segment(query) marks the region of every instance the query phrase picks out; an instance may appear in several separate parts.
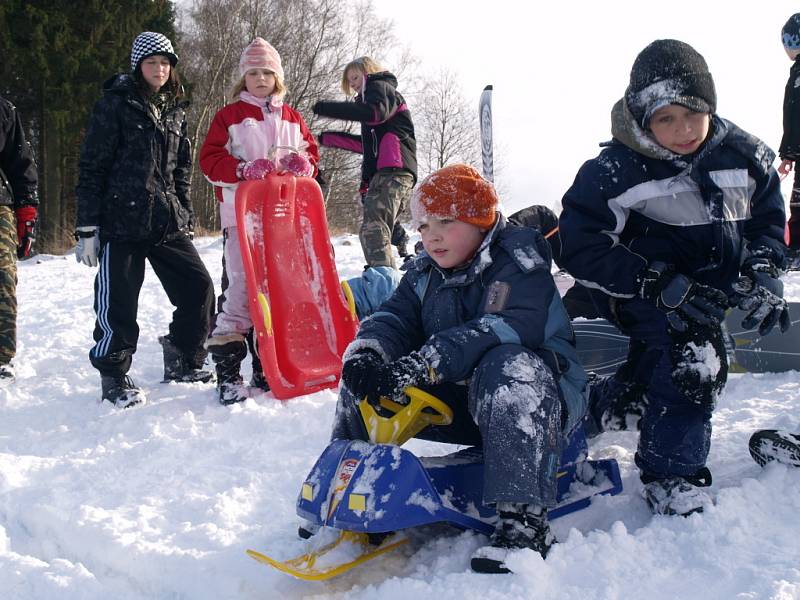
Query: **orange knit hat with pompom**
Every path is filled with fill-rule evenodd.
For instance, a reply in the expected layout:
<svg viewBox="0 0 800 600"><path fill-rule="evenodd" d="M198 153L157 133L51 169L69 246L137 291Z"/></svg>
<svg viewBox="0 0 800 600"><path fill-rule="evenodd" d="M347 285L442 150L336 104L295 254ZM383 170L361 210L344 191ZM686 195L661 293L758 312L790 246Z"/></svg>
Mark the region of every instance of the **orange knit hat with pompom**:
<svg viewBox="0 0 800 600"><path fill-rule="evenodd" d="M464 164L453 164L445 167L431 174L421 182L411 199L411 211L413 224L416 229L426 222L429 217L456 219L476 226L482 229L492 228L496 218L498 199L493 185L482 177L476 169Z"/></svg>

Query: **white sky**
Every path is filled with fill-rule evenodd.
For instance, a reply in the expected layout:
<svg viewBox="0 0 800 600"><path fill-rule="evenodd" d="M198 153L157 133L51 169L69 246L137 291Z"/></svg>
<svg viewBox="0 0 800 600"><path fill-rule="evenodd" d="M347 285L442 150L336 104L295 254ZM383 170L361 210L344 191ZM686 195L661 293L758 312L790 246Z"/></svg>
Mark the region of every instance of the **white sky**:
<svg viewBox="0 0 800 600"><path fill-rule="evenodd" d="M493 105L495 150L504 147L502 185L509 192L503 202L508 212L533 204L557 205L583 161L598 155L598 143L610 138L610 110L627 85L630 68L638 52L656 38L674 38L689 43L706 58L717 87L718 113L759 137L776 151L781 137L783 91L791 64L782 48L779 31L792 12L800 11L800 4L784 0L701 0L671 3L642 0L586 0L548 1L545 7L539 3L504 0L483 1L374 0L379 15L394 20L398 36L422 61L426 72L448 67L459 74L465 95L475 98L476 112L479 94L486 84L494 85Z"/></svg>

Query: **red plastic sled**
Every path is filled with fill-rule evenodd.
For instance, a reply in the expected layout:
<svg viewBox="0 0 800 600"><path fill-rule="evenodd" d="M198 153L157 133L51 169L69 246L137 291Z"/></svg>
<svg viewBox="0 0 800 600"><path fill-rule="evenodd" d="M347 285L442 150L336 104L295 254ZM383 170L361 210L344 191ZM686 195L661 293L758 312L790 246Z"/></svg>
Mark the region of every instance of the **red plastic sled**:
<svg viewBox="0 0 800 600"><path fill-rule="evenodd" d="M241 182L236 193L236 209L241 251L247 279L250 313L257 335L258 353L272 392L276 398L286 399L337 386L341 371L341 357L346 347L355 336L358 320L344 296L336 270L321 191L317 183L311 178L272 174L262 181Z"/></svg>

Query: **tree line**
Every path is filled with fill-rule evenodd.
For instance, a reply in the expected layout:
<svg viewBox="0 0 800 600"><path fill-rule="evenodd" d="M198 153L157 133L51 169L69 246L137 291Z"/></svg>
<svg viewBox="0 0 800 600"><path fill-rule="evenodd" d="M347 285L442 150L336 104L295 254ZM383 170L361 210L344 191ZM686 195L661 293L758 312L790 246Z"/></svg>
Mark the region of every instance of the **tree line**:
<svg viewBox="0 0 800 600"><path fill-rule="evenodd" d="M479 166L480 158L476 93L466 99L453 72L438 65L429 73L397 35L392 22L379 16L371 0L354 3L344 0L191 0L178 3L168 0L3 0L0 11L0 93L18 107L36 158L39 176L40 212L37 240L38 252L61 253L72 247L80 145L93 104L101 97L103 83L114 74L130 70L130 45L137 34L144 30L160 31L172 40L180 59L178 68L191 103L188 112L193 154L192 195L196 227L200 233L219 231L217 203L212 189L197 166L197 155L215 112L231 100L230 91L238 79L238 59L243 48L258 35L268 40L281 54L288 91L286 101L301 112L314 134L330 128L359 133L358 123L332 122L313 114L310 107L319 99L344 99L340 86L343 66L356 57L370 55L394 73L411 108L417 134L419 178L455 160ZM333 231L356 231L362 214L357 190L360 179L360 157L346 152L322 150L321 167L329 184L326 201L329 225Z"/></svg>

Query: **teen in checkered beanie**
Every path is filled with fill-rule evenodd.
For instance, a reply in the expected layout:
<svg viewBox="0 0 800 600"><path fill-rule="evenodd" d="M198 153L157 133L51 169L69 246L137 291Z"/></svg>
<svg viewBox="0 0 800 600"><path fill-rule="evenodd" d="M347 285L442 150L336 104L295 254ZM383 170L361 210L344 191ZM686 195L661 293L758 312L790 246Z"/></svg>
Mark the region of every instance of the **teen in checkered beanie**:
<svg viewBox="0 0 800 600"><path fill-rule="evenodd" d="M175 308L168 334L160 338L164 350L165 380L208 382L214 374L201 368L207 354L204 348L213 302L213 283L192 242L193 213L189 194L191 158L185 111L188 103L181 101L181 86L175 67L179 59L169 39L160 33L143 32L133 41L130 73L114 75L104 84L104 95L95 105L81 150L79 183L77 189L77 260L89 266L100 266L95 283L95 309L97 317L90 360L101 373L102 398L122 408L144 401L144 394L127 375L137 346L139 330L136 320L139 295L147 259Z"/></svg>

